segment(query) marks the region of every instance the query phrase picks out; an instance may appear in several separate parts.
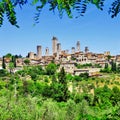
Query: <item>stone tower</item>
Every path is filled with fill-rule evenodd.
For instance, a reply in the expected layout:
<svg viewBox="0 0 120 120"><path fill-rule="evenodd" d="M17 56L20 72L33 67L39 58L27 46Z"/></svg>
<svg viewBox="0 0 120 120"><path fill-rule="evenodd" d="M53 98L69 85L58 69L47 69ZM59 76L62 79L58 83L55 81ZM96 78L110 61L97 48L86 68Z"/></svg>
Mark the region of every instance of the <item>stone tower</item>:
<svg viewBox="0 0 120 120"><path fill-rule="evenodd" d="M50 48L46 47L45 52L45 56L49 56L49 49Z"/></svg>
<svg viewBox="0 0 120 120"><path fill-rule="evenodd" d="M57 52L61 53L61 43L57 43Z"/></svg>
<svg viewBox="0 0 120 120"><path fill-rule="evenodd" d="M85 49L85 53L88 53L89 51L88 47L86 45Z"/></svg>
<svg viewBox="0 0 120 120"><path fill-rule="evenodd" d="M53 37L52 40L52 50L53 54L56 53L57 53L57 41L58 41L56 37Z"/></svg>
<svg viewBox="0 0 120 120"><path fill-rule="evenodd" d="M80 41L77 41L76 46L76 51L79 52L80 52Z"/></svg>
<svg viewBox="0 0 120 120"><path fill-rule="evenodd" d="M35 52L29 52L28 55L30 59L34 59L35 58L34 53Z"/></svg>
<svg viewBox="0 0 120 120"><path fill-rule="evenodd" d="M37 48L37 57L39 60L42 56L42 46L38 45Z"/></svg>
<svg viewBox="0 0 120 120"><path fill-rule="evenodd" d="M72 47L71 51L73 55L75 52L75 47Z"/></svg>
<svg viewBox="0 0 120 120"><path fill-rule="evenodd" d="M57 59L59 59L59 55L61 54L61 44L59 43L57 43Z"/></svg>

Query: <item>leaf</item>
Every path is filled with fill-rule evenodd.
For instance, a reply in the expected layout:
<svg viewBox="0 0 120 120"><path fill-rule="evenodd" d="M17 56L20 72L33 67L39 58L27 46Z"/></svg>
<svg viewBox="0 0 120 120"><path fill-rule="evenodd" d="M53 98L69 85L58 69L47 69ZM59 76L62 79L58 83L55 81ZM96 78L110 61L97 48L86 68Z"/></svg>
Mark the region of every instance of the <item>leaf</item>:
<svg viewBox="0 0 120 120"><path fill-rule="evenodd" d="M34 5L39 1L37 0L33 0L32 3Z"/></svg>

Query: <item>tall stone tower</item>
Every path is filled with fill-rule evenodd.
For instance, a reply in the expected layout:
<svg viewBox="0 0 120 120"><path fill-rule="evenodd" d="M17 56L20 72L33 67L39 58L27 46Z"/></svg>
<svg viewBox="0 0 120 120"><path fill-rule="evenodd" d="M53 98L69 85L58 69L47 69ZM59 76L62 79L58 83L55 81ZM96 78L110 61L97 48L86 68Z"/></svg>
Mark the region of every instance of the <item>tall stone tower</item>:
<svg viewBox="0 0 120 120"><path fill-rule="evenodd" d="M71 52L73 55L75 52L75 47L72 47Z"/></svg>
<svg viewBox="0 0 120 120"><path fill-rule="evenodd" d="M50 48L46 47L45 52L45 56L49 56L49 49Z"/></svg>
<svg viewBox="0 0 120 120"><path fill-rule="evenodd" d="M88 53L89 51L88 47L86 45L85 49L85 53Z"/></svg>
<svg viewBox="0 0 120 120"><path fill-rule="evenodd" d="M53 37L52 40L52 50L53 54L56 53L57 53L57 41L58 41L56 37Z"/></svg>
<svg viewBox="0 0 120 120"><path fill-rule="evenodd" d="M57 52L61 53L61 43L57 43Z"/></svg>
<svg viewBox="0 0 120 120"><path fill-rule="evenodd" d="M37 48L37 57L39 60L42 56L42 46L38 45Z"/></svg>
<svg viewBox="0 0 120 120"><path fill-rule="evenodd" d="M57 43L57 59L59 59L59 56L61 52L61 44L59 43Z"/></svg>
<svg viewBox="0 0 120 120"><path fill-rule="evenodd" d="M79 52L80 52L80 41L77 41L76 46L76 51Z"/></svg>

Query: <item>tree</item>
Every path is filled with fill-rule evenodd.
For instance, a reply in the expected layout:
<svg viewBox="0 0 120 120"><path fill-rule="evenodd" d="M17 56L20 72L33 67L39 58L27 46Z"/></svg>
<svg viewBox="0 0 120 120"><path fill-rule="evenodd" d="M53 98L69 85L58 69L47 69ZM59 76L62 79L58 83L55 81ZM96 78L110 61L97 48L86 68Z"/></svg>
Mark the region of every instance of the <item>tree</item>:
<svg viewBox="0 0 120 120"><path fill-rule="evenodd" d="M118 105L118 104L120 100L120 92L119 88L115 86L114 88L113 86L111 97L110 99L113 105L113 106Z"/></svg>
<svg viewBox="0 0 120 120"><path fill-rule="evenodd" d="M4 61L5 56L3 56L2 64L2 68L5 69L6 69L5 59Z"/></svg>
<svg viewBox="0 0 120 120"><path fill-rule="evenodd" d="M69 97L69 93L67 83L66 74L63 66L58 76L58 81L61 86L61 88L60 88L62 93L60 97L61 101L67 101L68 97Z"/></svg>
<svg viewBox="0 0 120 120"><path fill-rule="evenodd" d="M120 73L120 64L118 64L117 67L117 72Z"/></svg>
<svg viewBox="0 0 120 120"><path fill-rule="evenodd" d="M69 93L67 83L66 74L63 67L62 68L58 76L58 80L57 80L55 75L52 75L52 82L50 86L50 87L51 88L47 88L47 92L48 90L49 89L49 95L48 93L49 97L50 97L57 101L58 102L62 102L62 101L66 102L67 101L69 97Z"/></svg>
<svg viewBox="0 0 120 120"><path fill-rule="evenodd" d="M109 89L107 85L103 85L105 86L102 88L96 88L94 92L94 96L93 105L97 105L95 106L99 105L101 108L105 109L111 106L110 99L112 92L110 88Z"/></svg>
<svg viewBox="0 0 120 120"><path fill-rule="evenodd" d="M111 57L111 55L108 55L107 58L108 61L110 61Z"/></svg>
<svg viewBox="0 0 120 120"><path fill-rule="evenodd" d="M14 64L15 63L11 62L10 61L9 66L10 73L13 73L14 68Z"/></svg>
<svg viewBox="0 0 120 120"><path fill-rule="evenodd" d="M54 75L56 71L57 67L58 66L54 63L51 63L47 65L46 70L46 74L49 75Z"/></svg>
<svg viewBox="0 0 120 120"><path fill-rule="evenodd" d="M0 71L0 77L4 77L7 76L8 72L6 71L8 70L2 69Z"/></svg>
<svg viewBox="0 0 120 120"><path fill-rule="evenodd" d="M112 72L116 72L117 69L116 64L116 63L112 61L111 64L111 70Z"/></svg>
<svg viewBox="0 0 120 120"><path fill-rule="evenodd" d="M35 17L36 24L38 22L41 11L47 4L50 6L49 9L49 11L55 11L55 9L57 9L59 13L60 18L61 17L63 16L63 12L66 12L68 16L68 17L72 18L73 16L72 12L73 13L78 13L77 17L76 18L80 16L83 16L87 9L89 4L91 4L95 5L98 9L103 10L104 6L104 4L105 0L39 0L31 0L30 3L31 4L36 5L36 8L38 12ZM5 13L6 14L8 19L11 24L17 27L19 27L17 23L16 13L15 8L19 5L21 7L26 4L28 4L28 0L1 0L0 3L0 27L3 23L3 18ZM120 11L120 0L112 0L111 3L112 3L108 11L112 18L116 17Z"/></svg>
<svg viewBox="0 0 120 120"><path fill-rule="evenodd" d="M16 56L12 56L12 60L10 60L14 63L14 67L16 67Z"/></svg>
<svg viewBox="0 0 120 120"><path fill-rule="evenodd" d="M9 53L4 56L7 58L12 58L12 54L10 53Z"/></svg>
<svg viewBox="0 0 120 120"><path fill-rule="evenodd" d="M30 64L30 60L29 59L25 59L24 62L27 66L28 65Z"/></svg>

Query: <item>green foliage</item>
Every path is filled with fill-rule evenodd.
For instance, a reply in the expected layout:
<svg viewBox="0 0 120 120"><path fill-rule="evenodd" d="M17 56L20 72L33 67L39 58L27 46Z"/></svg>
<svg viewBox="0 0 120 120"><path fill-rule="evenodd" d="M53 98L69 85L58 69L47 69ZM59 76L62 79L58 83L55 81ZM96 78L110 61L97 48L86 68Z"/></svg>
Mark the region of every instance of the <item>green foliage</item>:
<svg viewBox="0 0 120 120"><path fill-rule="evenodd" d="M0 119L5 120L11 119L12 120L42 120L40 119L49 120L80 120L84 119L89 120L104 120L108 119L115 120L119 120L120 114L120 92L119 85L116 85L119 87L116 87L112 86L112 89L108 88L108 86L100 87L94 86L94 82L102 80L107 81L105 80L110 81L112 77L117 78L113 76L111 77L110 75L110 79L105 79L106 77L99 78L94 77L94 81L92 80L93 79L88 79L88 81L71 81L68 79L74 79L74 76L68 75L68 77L67 77L63 67L58 74L48 75L46 75L44 70L39 66L26 66L22 69L24 70L19 71L14 74L9 74L4 69L0 71ZM77 91L74 90L71 92L68 91L69 84L74 86L76 90ZM30 70L31 71L36 74L36 78L34 79L30 78L31 74ZM88 89L92 89L93 93L91 95ZM80 77L79 75L78 77L82 78L86 77L83 75ZM83 89L81 90L78 89Z"/></svg>
<svg viewBox="0 0 120 120"><path fill-rule="evenodd" d="M75 65L78 69L83 68L88 68L93 66L91 63L87 64L89 63L83 64L78 64L76 63Z"/></svg>
<svg viewBox="0 0 120 120"><path fill-rule="evenodd" d="M12 54L10 53L9 53L4 56L7 58L12 58Z"/></svg>
<svg viewBox="0 0 120 120"><path fill-rule="evenodd" d="M57 65L55 63L51 63L47 65L46 70L46 74L49 75L54 75L57 69Z"/></svg>
<svg viewBox="0 0 120 120"><path fill-rule="evenodd" d="M73 17L73 13L77 13L78 15L75 17L77 18L84 15L86 11L89 6L87 5L91 4L95 5L98 9L103 10L104 6L105 0L39 0L31 0L30 4L36 5L36 8L37 12L35 18L34 18L36 23L40 22L39 21L39 17L42 9L47 5L49 5L49 11L53 11L53 12L57 9L59 13L59 16L62 17L64 12L68 15L69 18L71 18ZM1 0L0 3L0 28L3 23L4 14L6 14L6 15L8 19L11 24L17 27L20 27L17 24L16 13L15 8L18 4L21 8L24 4L28 3L28 0L14 0L16 1L10 0ZM112 4L109 9L109 13L110 13L112 18L116 17L120 11L120 1L118 0L114 0L111 2Z"/></svg>
<svg viewBox="0 0 120 120"><path fill-rule="evenodd" d="M73 76L71 74L67 74L66 77L66 78L68 81L72 81L73 80Z"/></svg>
<svg viewBox="0 0 120 120"><path fill-rule="evenodd" d="M79 76L75 75L73 78L73 80L78 81L82 81L82 78Z"/></svg>
<svg viewBox="0 0 120 120"><path fill-rule="evenodd" d="M116 72L117 70L116 63L112 61L111 64L111 70L112 72Z"/></svg>
<svg viewBox="0 0 120 120"><path fill-rule="evenodd" d="M0 77L4 77L8 75L8 72L6 70L2 69L0 71Z"/></svg>
<svg viewBox="0 0 120 120"><path fill-rule="evenodd" d="M89 78L89 74L86 72L87 73L82 73L78 76L82 77L82 78L87 80Z"/></svg>
<svg viewBox="0 0 120 120"><path fill-rule="evenodd" d="M25 59L24 62L26 65L29 65L30 61L29 59Z"/></svg>
<svg viewBox="0 0 120 120"><path fill-rule="evenodd" d="M106 84L103 88L99 88L95 89L95 91L94 95L95 93L94 98L93 104L95 105L99 105L102 109L108 109L106 108L111 107L110 96L111 98L111 93L112 93L111 89L108 88Z"/></svg>
<svg viewBox="0 0 120 120"><path fill-rule="evenodd" d="M112 92L111 98L110 98L113 105L113 106L118 105L118 104L120 101L120 91L117 87L113 87Z"/></svg>
<svg viewBox="0 0 120 120"><path fill-rule="evenodd" d="M14 63L12 62L10 62L8 68L9 66L10 73L13 73L14 65Z"/></svg>
<svg viewBox="0 0 120 120"><path fill-rule="evenodd" d="M117 68L117 72L120 73L120 64L118 64Z"/></svg>
<svg viewBox="0 0 120 120"><path fill-rule="evenodd" d="M2 68L5 69L6 69L5 59L4 61L5 56L3 56L2 64Z"/></svg>

